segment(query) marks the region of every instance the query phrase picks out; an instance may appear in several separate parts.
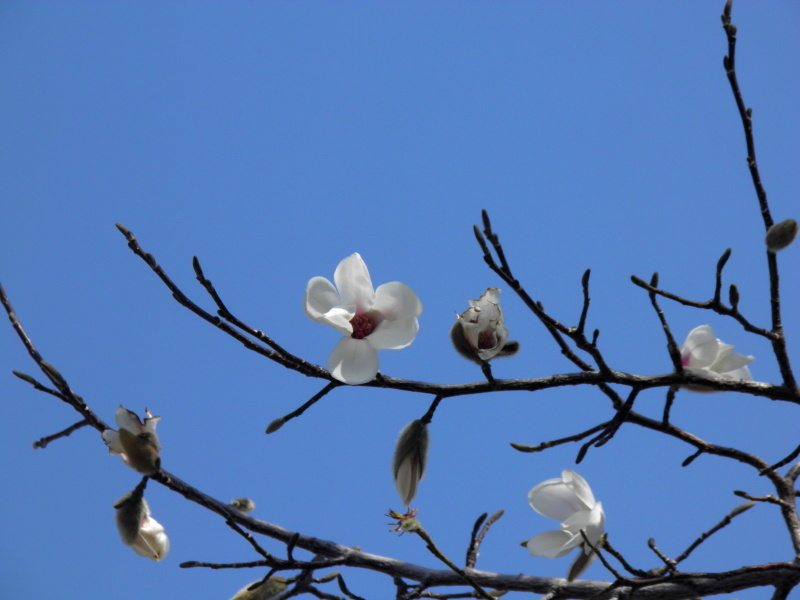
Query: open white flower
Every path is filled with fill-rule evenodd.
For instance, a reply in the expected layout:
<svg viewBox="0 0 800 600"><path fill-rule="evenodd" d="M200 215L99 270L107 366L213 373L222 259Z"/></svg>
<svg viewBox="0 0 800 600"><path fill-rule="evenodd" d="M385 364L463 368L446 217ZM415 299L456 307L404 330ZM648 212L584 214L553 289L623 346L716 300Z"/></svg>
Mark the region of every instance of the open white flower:
<svg viewBox="0 0 800 600"><path fill-rule="evenodd" d="M713 379L732 381L740 380L749 381L753 380L752 376L747 365L754 361L754 357L732 352L736 347L724 343L716 337L710 325L703 325L693 329L688 335L681 348L681 359L683 367L690 372Z"/></svg>
<svg viewBox="0 0 800 600"><path fill-rule="evenodd" d="M404 348L412 343L418 330L418 319L422 310L421 302L409 287L399 282L390 282L373 289L368 269L357 252L339 262L334 275L335 287L327 278L315 277L308 282L304 300L304 310L311 320L334 327L344 335L328 358L327 367L333 377L346 384L356 385L368 382L376 377L378 370L377 350Z"/></svg>
<svg viewBox="0 0 800 600"><path fill-rule="evenodd" d="M169 540L164 531L164 527L151 516L149 507L139 488L123 496L114 506L116 510L116 522L122 541L133 549L136 554L150 559L157 562L163 559L169 551Z"/></svg>
<svg viewBox="0 0 800 600"><path fill-rule="evenodd" d="M160 455L161 447L155 429L161 417L154 417L146 410L147 417L142 422L136 413L127 410L121 404L116 412L115 417L119 430L115 431L110 429L103 431L102 438L106 443L111 454L118 454L128 466L145 475L152 475L160 469Z"/></svg>
<svg viewBox="0 0 800 600"><path fill-rule="evenodd" d="M591 544L596 546L605 530L605 516L600 502L596 502L590 487L582 477L572 470L567 469L562 472L562 478L546 480L529 491L528 498L531 507L542 516L561 522L560 529L541 533L528 540L525 545L533 557L557 558L562 557L577 547L581 547L583 555L594 555L590 547L586 545L580 532L583 530ZM588 556L589 560L582 560L582 570L589 566L594 556ZM578 571L572 578L577 577Z"/></svg>
<svg viewBox="0 0 800 600"><path fill-rule="evenodd" d="M477 300L469 300L470 308L460 315L456 315L456 321L451 330L451 339L456 350L464 357L475 362L488 361L497 356L510 355L516 353L519 345L514 342L508 344L509 333L505 326L503 314L500 304L501 290L491 287Z"/></svg>

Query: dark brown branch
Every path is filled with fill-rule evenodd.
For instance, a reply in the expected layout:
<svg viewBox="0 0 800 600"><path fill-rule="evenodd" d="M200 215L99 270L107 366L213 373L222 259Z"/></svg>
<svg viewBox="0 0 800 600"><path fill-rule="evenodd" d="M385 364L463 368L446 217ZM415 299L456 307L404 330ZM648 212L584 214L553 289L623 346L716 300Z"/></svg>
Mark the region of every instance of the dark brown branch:
<svg viewBox="0 0 800 600"><path fill-rule="evenodd" d="M652 290L649 294L652 305L660 321L665 336L667 340L667 344L668 352L673 363L674 370L679 373L683 370L680 350L677 345L667 322L664 314L657 301L657 296ZM651 287L656 288L658 284L658 273L654 273L650 283Z"/></svg>
<svg viewBox="0 0 800 600"><path fill-rule="evenodd" d="M64 430L52 435L44 437L33 443L33 449L43 449L51 442L57 439L68 436L73 432L89 424L87 420L84 419L75 423Z"/></svg>
<svg viewBox="0 0 800 600"><path fill-rule="evenodd" d="M735 508L718 523L714 527L703 533L680 555L673 561L674 566L685 560L698 546L715 533L731 523L732 519L753 507L755 503L751 501Z"/></svg>
<svg viewBox="0 0 800 600"><path fill-rule="evenodd" d="M794 460L800 453L800 444L794 451L785 458L778 462L761 471L759 475L764 475L788 464Z"/></svg>
<svg viewBox="0 0 800 600"><path fill-rule="evenodd" d="M581 440L598 431L605 429L612 421L607 421L580 433L555 440L541 443L535 446L525 445L512 442L510 444L513 448L521 452L532 453L539 452L549 448L567 443Z"/></svg>
<svg viewBox="0 0 800 600"><path fill-rule="evenodd" d="M752 109L746 107L737 78L735 55L737 36L737 29L731 20L732 1L727 1L721 19L728 43L728 54L724 57L723 64L737 107L741 119L745 137L747 152L747 162L757 197L766 233L774 223L771 216L766 192L762 184L757 162L753 130ZM782 324L779 277L776 254L764 249L767 257L770 285L770 297L772 324L772 345L785 385L790 388L797 386L790 364Z"/></svg>
<svg viewBox="0 0 800 600"><path fill-rule="evenodd" d="M501 509L486 520L487 513L485 513L475 522L466 556L465 566L470 569L474 569L481 543L493 524L503 516L504 510ZM482 528L479 527L483 524Z"/></svg>
<svg viewBox="0 0 800 600"><path fill-rule="evenodd" d="M269 434L273 433L279 429L288 421L301 415L309 408L335 388L344 385L337 381L332 381L297 409L275 420L267 427L265 432Z"/></svg>

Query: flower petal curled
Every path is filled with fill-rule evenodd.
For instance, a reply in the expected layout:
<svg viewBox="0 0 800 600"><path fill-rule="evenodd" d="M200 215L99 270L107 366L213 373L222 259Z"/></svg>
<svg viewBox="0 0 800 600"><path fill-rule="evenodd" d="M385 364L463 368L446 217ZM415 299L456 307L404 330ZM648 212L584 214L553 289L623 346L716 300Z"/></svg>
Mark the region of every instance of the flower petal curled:
<svg viewBox="0 0 800 600"><path fill-rule="evenodd" d="M562 530L555 530L541 533L528 540L526 546L531 555L535 557L541 557L553 559L562 557L567 554L574 548L580 544L581 538Z"/></svg>
<svg viewBox="0 0 800 600"><path fill-rule="evenodd" d="M323 277L314 277L308 282L304 299L304 309L306 314L311 320L319 323L328 324L327 313L341 304L341 300L336 289L330 281Z"/></svg>
<svg viewBox="0 0 800 600"><path fill-rule="evenodd" d="M357 252L339 262L334 275L334 281L341 297L341 304L346 307L353 306L356 314L362 314L370 310L375 298L375 293L366 264Z"/></svg>
<svg viewBox="0 0 800 600"><path fill-rule="evenodd" d="M719 343L713 331L709 325L703 325L695 328L688 335L681 349L681 353L683 365L688 367L703 368L709 367L715 360L719 352Z"/></svg>
<svg viewBox="0 0 800 600"><path fill-rule="evenodd" d="M341 382L351 385L359 385L373 380L377 374L379 364L376 351L367 339L356 339L344 336L339 342L329 357L327 363L327 367L332 376Z"/></svg>

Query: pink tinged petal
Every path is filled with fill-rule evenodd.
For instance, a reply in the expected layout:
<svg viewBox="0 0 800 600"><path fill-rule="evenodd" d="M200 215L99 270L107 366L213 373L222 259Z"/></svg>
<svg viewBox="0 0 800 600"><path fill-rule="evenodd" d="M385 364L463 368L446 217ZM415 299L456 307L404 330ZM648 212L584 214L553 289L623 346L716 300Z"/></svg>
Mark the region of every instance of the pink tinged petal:
<svg viewBox="0 0 800 600"><path fill-rule="evenodd" d="M375 298L375 293L367 267L359 254L356 253L342 260L337 267L334 276L335 283L341 297L341 304L345 306L352 305L356 307L356 314L362 314L371 309Z"/></svg>
<svg viewBox="0 0 800 600"><path fill-rule="evenodd" d="M534 487L528 494L528 499L531 506L536 512L547 518L559 521L565 521L575 513L586 510L584 504L575 494L574 490L563 482L562 479L552 479L543 482Z"/></svg>
<svg viewBox="0 0 800 600"><path fill-rule="evenodd" d="M328 280L322 277L314 277L308 283L304 299L304 309L307 316L313 321L325 324L329 324L328 320L326 316L332 309L343 304L336 289Z"/></svg>
<svg viewBox="0 0 800 600"><path fill-rule="evenodd" d="M124 408L121 404L115 414L115 419L119 429L125 429L134 434L138 434L144 431L143 426L138 416L133 412Z"/></svg>
<svg viewBox="0 0 800 600"><path fill-rule="evenodd" d="M562 478L565 484L569 486L574 491L575 495L583 504L585 509L589 510L595 506L596 502L590 487L583 477L569 469L565 469L562 473Z"/></svg>
<svg viewBox="0 0 800 600"><path fill-rule="evenodd" d="M527 541L526 547L532 556L548 558L552 559L559 558L567 554L574 548L580 544L582 540L581 536L576 536L566 531L548 531L537 535Z"/></svg>
<svg viewBox="0 0 800 600"><path fill-rule="evenodd" d="M335 379L350 385L359 385L373 380L377 374L379 364L376 351L366 338L360 340L344 336L339 342L329 357L327 363L328 370Z"/></svg>
<svg viewBox="0 0 800 600"><path fill-rule="evenodd" d="M681 349L682 362L684 366L702 368L707 367L713 363L719 352L719 343L710 326L704 325L695 328L688 335Z"/></svg>

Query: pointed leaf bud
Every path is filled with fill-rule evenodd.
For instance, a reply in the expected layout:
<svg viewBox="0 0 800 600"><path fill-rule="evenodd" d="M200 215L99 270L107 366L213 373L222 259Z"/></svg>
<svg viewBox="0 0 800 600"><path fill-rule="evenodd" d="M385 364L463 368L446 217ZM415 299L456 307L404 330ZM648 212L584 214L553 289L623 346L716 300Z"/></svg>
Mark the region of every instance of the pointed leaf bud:
<svg viewBox="0 0 800 600"><path fill-rule="evenodd" d="M738 288L735 284L731 284L729 290L729 302L732 308L735 310L737 309L740 298Z"/></svg>
<svg viewBox="0 0 800 600"><path fill-rule="evenodd" d="M794 240L798 232L798 223L793 219L787 219L770 227L766 235L765 241L769 251L775 253L789 246Z"/></svg>
<svg viewBox="0 0 800 600"><path fill-rule="evenodd" d="M398 493L404 505L408 506L416 496L419 483L424 476L426 466L429 441L429 436L427 425L420 420L413 420L401 430L396 446L393 461L393 474Z"/></svg>

